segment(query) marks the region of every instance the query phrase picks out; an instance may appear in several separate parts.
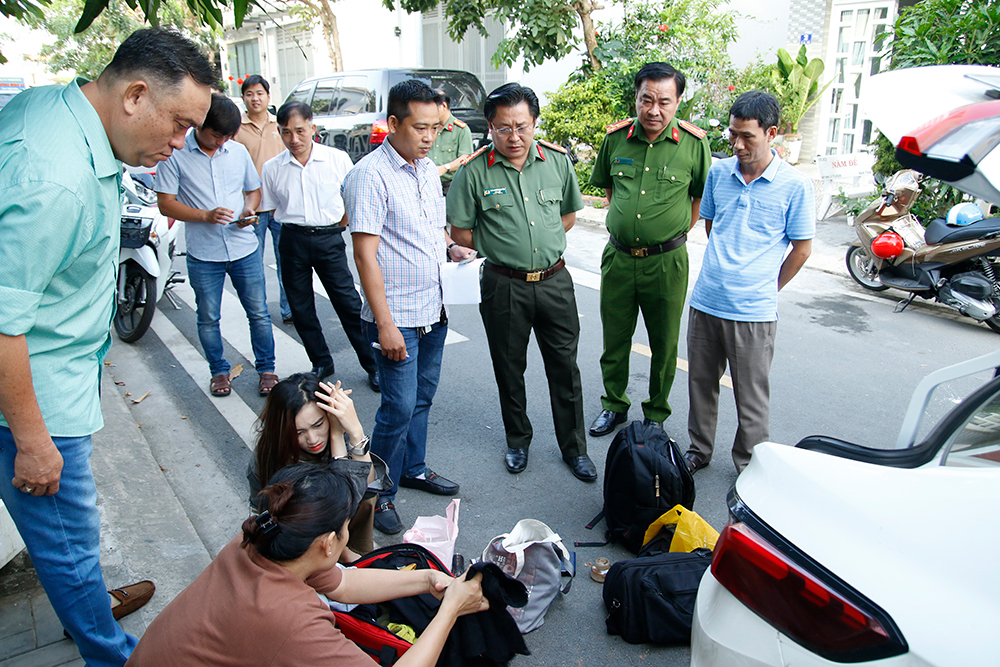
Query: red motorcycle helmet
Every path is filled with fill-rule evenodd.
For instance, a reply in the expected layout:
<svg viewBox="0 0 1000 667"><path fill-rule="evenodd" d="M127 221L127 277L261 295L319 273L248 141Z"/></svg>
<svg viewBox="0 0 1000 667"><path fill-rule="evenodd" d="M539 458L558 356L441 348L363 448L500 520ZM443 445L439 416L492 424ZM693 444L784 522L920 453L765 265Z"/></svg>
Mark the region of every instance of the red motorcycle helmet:
<svg viewBox="0 0 1000 667"><path fill-rule="evenodd" d="M902 237L898 233L891 231L886 231L873 239L871 246L871 253L882 260L890 260L899 256L903 252L904 244Z"/></svg>

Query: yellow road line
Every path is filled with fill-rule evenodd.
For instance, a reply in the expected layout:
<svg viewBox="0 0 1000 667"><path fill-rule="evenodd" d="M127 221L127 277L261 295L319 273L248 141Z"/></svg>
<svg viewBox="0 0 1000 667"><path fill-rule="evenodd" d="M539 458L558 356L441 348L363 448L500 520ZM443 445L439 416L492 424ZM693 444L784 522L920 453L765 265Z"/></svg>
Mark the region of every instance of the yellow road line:
<svg viewBox="0 0 1000 667"><path fill-rule="evenodd" d="M634 343L631 348L632 352L640 354L647 357L651 357L651 349L644 344ZM677 368L685 373L688 372L688 361L679 357L677 359ZM720 380L720 385L732 389L732 381L730 375L724 375Z"/></svg>

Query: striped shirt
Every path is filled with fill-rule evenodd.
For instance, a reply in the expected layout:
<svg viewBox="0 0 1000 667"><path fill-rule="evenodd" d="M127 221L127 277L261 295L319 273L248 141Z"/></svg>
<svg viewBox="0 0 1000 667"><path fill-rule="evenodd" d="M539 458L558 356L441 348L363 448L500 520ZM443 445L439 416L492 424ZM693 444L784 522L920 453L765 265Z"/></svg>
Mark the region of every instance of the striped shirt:
<svg viewBox="0 0 1000 667"><path fill-rule="evenodd" d="M701 270L690 299L690 307L726 320L744 322L768 322L777 320L778 274L791 240L811 240L815 234L815 209L812 182L772 152L773 158L761 176L749 183L745 182L736 157L718 161L709 171L700 208L700 217L713 223Z"/></svg>
<svg viewBox="0 0 1000 667"><path fill-rule="evenodd" d="M428 157L418 160L415 167L409 164L386 142L360 160L345 178L342 190L351 232L380 236L376 258L384 280L386 299L396 327L421 327L440 321L442 302L440 268L446 257L444 228L446 223L445 202L436 166ZM374 322L366 294L361 315L365 321Z"/></svg>

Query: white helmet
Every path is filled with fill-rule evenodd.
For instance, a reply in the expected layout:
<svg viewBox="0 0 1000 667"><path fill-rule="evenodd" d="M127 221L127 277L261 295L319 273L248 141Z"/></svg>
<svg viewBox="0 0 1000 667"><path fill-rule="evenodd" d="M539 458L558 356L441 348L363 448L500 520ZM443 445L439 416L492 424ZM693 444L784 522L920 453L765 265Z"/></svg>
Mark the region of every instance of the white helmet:
<svg viewBox="0 0 1000 667"><path fill-rule="evenodd" d="M971 202L964 202L954 206L947 212L946 221L947 225L956 227L965 226L984 219L984 216L979 206Z"/></svg>

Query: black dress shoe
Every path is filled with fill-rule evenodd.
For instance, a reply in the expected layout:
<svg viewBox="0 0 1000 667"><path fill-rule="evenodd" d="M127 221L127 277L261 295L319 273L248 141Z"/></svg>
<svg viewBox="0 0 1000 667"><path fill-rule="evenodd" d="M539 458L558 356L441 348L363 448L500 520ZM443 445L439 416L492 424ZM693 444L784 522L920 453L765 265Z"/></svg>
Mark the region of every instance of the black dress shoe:
<svg viewBox="0 0 1000 667"><path fill-rule="evenodd" d="M380 385L377 370L368 373L368 383L371 389L376 393L380 393Z"/></svg>
<svg viewBox="0 0 1000 667"><path fill-rule="evenodd" d="M644 426L657 428L658 429L663 430L662 422L656 421L650 418L644 418L643 423Z"/></svg>
<svg viewBox="0 0 1000 667"><path fill-rule="evenodd" d="M456 495L459 491L459 485L445 478L438 475L428 468L425 471L423 479L412 477L401 477L398 485L409 488L420 490L437 495L448 496Z"/></svg>
<svg viewBox="0 0 1000 667"><path fill-rule="evenodd" d="M627 418L627 412L620 413L609 410L603 410L594 421L589 430L590 435L597 437L606 435L610 433L620 424L625 422Z"/></svg>
<svg viewBox="0 0 1000 667"><path fill-rule="evenodd" d="M334 373L334 364L329 365L312 367L311 373L317 376L321 381Z"/></svg>
<svg viewBox="0 0 1000 667"><path fill-rule="evenodd" d="M388 535L393 535L399 533L403 527L400 519L391 501L382 501L375 509L373 520L374 527L381 532Z"/></svg>
<svg viewBox="0 0 1000 667"><path fill-rule="evenodd" d="M525 470L528 459L528 449L522 449L508 448L505 457L505 464L508 472L516 474Z"/></svg>
<svg viewBox="0 0 1000 667"><path fill-rule="evenodd" d="M597 479L597 472L596 467L588 455L584 455L575 457L563 457L565 461L571 469L574 476L583 481L592 482Z"/></svg>

